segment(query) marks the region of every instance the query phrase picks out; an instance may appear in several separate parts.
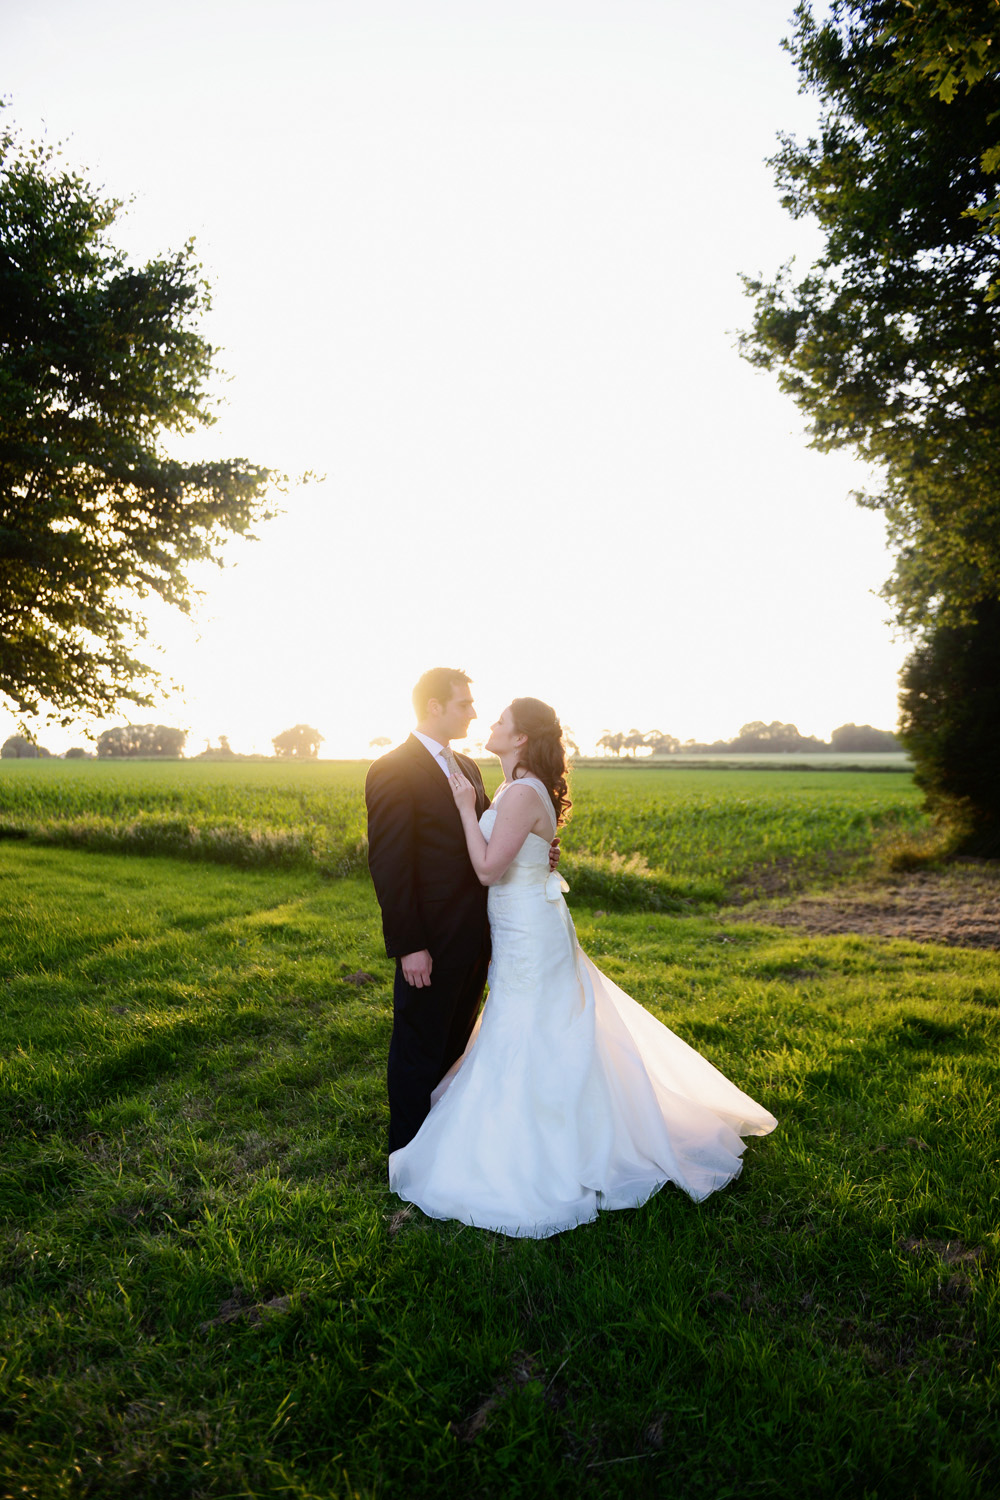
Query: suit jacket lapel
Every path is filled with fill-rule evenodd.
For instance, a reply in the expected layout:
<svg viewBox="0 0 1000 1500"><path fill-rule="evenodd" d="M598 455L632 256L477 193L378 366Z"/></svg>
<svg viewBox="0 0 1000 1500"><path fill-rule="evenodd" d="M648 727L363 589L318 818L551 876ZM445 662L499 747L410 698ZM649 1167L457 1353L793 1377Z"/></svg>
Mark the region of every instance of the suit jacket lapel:
<svg viewBox="0 0 1000 1500"><path fill-rule="evenodd" d="M447 779L426 748L415 736L410 735L405 744L415 771L427 780L429 787L442 805L452 808L457 817L458 814Z"/></svg>
<svg viewBox="0 0 1000 1500"><path fill-rule="evenodd" d="M411 734L403 744L415 769L427 778L439 802L449 808L457 821L461 821L447 779L425 746ZM478 769L466 757L456 753L456 757L464 772L477 788L477 808L480 813L490 804L484 790L480 792L475 773Z"/></svg>
<svg viewBox="0 0 1000 1500"><path fill-rule="evenodd" d="M470 758L456 753L456 758L464 773L476 789L476 803L477 813L480 817L490 801L486 796L481 774L478 768Z"/></svg>

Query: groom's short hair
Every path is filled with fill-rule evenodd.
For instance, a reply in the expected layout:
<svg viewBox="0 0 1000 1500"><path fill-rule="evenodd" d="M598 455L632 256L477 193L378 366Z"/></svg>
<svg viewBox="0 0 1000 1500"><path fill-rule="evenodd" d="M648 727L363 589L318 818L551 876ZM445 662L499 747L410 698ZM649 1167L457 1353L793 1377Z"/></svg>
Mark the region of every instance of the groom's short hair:
<svg viewBox="0 0 1000 1500"><path fill-rule="evenodd" d="M468 686L471 680L462 670L439 667L428 670L422 675L413 690L412 699L414 709L418 722L426 716L430 702L433 698L443 705L447 703L455 687Z"/></svg>

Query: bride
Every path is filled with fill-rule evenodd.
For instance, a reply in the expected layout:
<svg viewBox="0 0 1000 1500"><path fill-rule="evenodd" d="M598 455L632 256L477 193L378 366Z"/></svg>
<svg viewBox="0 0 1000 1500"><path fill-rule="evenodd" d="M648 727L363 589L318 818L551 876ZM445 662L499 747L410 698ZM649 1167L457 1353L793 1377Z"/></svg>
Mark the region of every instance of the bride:
<svg viewBox="0 0 1000 1500"><path fill-rule="evenodd" d="M401 1198L417 1204L426 1214L516 1236L542 1238L593 1220L601 1210L637 1207L669 1181L698 1202L738 1176L745 1135L767 1135L778 1121L599 971L580 949L563 893L569 887L549 866L549 843L570 807L561 727L553 710L535 698L516 698L493 726L486 747L500 758L505 778L490 807L476 822L474 788L460 772L450 777L473 867L487 891L492 947L488 997L465 1052L433 1091L431 1111L412 1141L389 1155L389 1184Z"/></svg>

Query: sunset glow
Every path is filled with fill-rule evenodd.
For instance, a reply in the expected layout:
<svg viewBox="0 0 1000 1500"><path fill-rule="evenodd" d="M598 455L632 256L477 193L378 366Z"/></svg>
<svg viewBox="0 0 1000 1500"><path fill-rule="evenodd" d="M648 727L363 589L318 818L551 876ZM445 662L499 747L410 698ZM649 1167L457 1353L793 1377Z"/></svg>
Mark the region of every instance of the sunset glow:
<svg viewBox="0 0 1000 1500"><path fill-rule="evenodd" d="M783 719L824 738L846 720L892 728L902 643L892 639L877 591L890 569L880 518L851 504L866 475L847 458L808 451L792 403L736 357L734 332L751 316L737 277L817 252L815 232L782 212L766 161L781 130L809 131L815 116L779 43L789 29L787 0L715 0L696 8L659 0L427 0L292 0L289 4L179 0L165 13L121 0L40 0L3 10L4 86L15 126L63 142L65 159L131 205L115 236L135 260L196 238L215 299L206 329L227 374L218 424L185 444L203 456L242 454L297 475L308 469L326 477L283 498L284 514L197 579L207 596L195 626L159 610L150 616L158 663L184 690L131 716L189 727L188 754L226 734L235 750L270 752L271 736L299 721L322 730L325 756L365 756L372 738L407 733L411 683L430 664L459 665L471 674L483 726L518 693L550 700L585 750L607 729L657 728L681 738L731 738L750 719ZM40 741L58 751L105 726L37 727Z"/></svg>

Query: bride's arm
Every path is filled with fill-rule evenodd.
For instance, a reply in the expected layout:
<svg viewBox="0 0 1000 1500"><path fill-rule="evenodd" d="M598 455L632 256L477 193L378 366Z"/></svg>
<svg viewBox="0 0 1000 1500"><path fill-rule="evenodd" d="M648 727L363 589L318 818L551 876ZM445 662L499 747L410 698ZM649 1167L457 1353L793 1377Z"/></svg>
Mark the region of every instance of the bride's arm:
<svg viewBox="0 0 1000 1500"><path fill-rule="evenodd" d="M504 791L489 842L485 839L479 827L475 809L475 791L465 777L451 777L452 788L461 817L471 863L481 884L490 886L501 878L524 843L538 818L538 797L531 787L510 786Z"/></svg>

